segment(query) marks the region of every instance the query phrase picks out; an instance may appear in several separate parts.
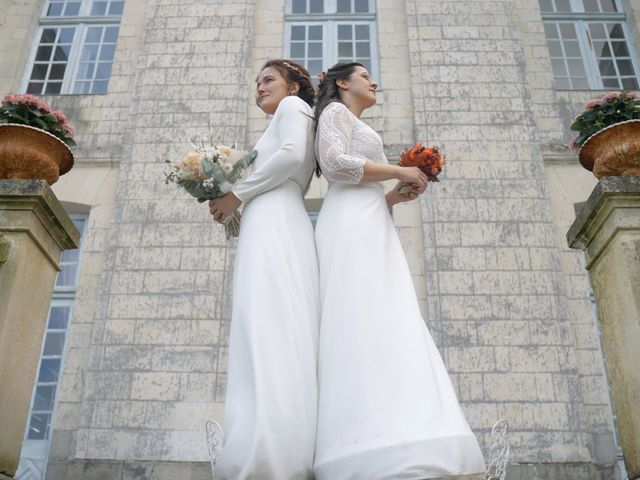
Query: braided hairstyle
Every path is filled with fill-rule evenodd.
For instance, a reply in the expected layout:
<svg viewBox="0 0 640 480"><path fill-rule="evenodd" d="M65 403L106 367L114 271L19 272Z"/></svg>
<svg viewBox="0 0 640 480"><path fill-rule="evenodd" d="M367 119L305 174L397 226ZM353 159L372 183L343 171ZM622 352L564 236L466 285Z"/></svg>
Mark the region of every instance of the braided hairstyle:
<svg viewBox="0 0 640 480"><path fill-rule="evenodd" d="M318 124L319 119L323 111L331 102L336 101L342 102L340 95L340 89L337 84L337 80L348 80L355 71L357 66L365 68L361 63L355 62L339 63L328 69L322 77L318 86L318 92L315 111L316 129Z"/></svg>
<svg viewBox="0 0 640 480"><path fill-rule="evenodd" d="M276 69L290 86L294 84L299 84L299 89L297 95L311 107L314 105L315 91L314 87L312 83L310 73L302 66L290 60L280 59L273 59L268 61L262 66L261 71L269 67Z"/></svg>

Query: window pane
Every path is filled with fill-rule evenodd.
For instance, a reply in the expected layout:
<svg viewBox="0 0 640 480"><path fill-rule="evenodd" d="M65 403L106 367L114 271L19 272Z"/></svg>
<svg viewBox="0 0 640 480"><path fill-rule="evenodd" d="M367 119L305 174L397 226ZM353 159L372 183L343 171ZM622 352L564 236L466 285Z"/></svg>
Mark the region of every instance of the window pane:
<svg viewBox="0 0 640 480"><path fill-rule="evenodd" d="M554 75L559 77L562 76L566 76L567 74L564 62L563 60L552 59L551 61L552 65L552 69L554 73Z"/></svg>
<svg viewBox="0 0 640 480"><path fill-rule="evenodd" d="M91 11L91 15L101 15L99 16L105 15L108 2L102 1L94 1L92 5Z"/></svg>
<svg viewBox="0 0 640 480"><path fill-rule="evenodd" d="M46 77L48 66L47 64L34 64L30 79L35 80L44 80Z"/></svg>
<svg viewBox="0 0 640 480"><path fill-rule="evenodd" d="M556 6L556 11L559 12L571 12L570 0L555 0Z"/></svg>
<svg viewBox="0 0 640 480"><path fill-rule="evenodd" d="M66 44L68 44L72 43L74 36L75 32L75 28L63 28L60 30L60 34L59 43Z"/></svg>
<svg viewBox="0 0 640 480"><path fill-rule="evenodd" d="M633 66L631 60L617 60L616 62L618 67L619 75L624 76L628 76L633 75L635 74Z"/></svg>
<svg viewBox="0 0 640 480"><path fill-rule="evenodd" d="M311 75L313 76L323 70L322 65L322 61L320 60L309 60L307 68Z"/></svg>
<svg viewBox="0 0 640 480"><path fill-rule="evenodd" d="M569 60L567 61L569 68L569 72L570 76L575 77L582 77L586 75L585 72L582 60Z"/></svg>
<svg viewBox="0 0 640 480"><path fill-rule="evenodd" d="M603 78L603 85L605 88L609 88L618 89L621 87L617 78Z"/></svg>
<svg viewBox="0 0 640 480"><path fill-rule="evenodd" d="M70 264L62 266L62 270L58 274L56 278L56 287L72 287L76 284L77 270L77 264ZM94 64L84 64L89 66L90 70L89 77L84 77L85 79L89 79L93 78L93 72Z"/></svg>
<svg viewBox="0 0 640 480"><path fill-rule="evenodd" d="M38 95L42 94L43 85L45 85L43 83L35 82L30 82L28 85L26 94L27 93Z"/></svg>
<svg viewBox="0 0 640 480"><path fill-rule="evenodd" d="M96 73L96 79L109 79L111 75L112 68L112 64L110 63L99 63L98 66Z"/></svg>
<svg viewBox="0 0 640 480"><path fill-rule="evenodd" d="M109 9L109 15L122 15L124 4L124 2L120 1L113 1L110 6Z"/></svg>
<svg viewBox="0 0 640 480"><path fill-rule="evenodd" d="M47 28L45 29L44 29L41 36L40 43L46 44L50 44L55 43L57 30L55 29Z"/></svg>
<svg viewBox="0 0 640 480"><path fill-rule="evenodd" d="M555 23L545 23L544 26L546 38L550 39L555 38L559 38L557 26Z"/></svg>
<svg viewBox="0 0 640 480"><path fill-rule="evenodd" d="M97 59L98 51L98 46L96 45L85 45L82 50L81 59L83 61L93 61Z"/></svg>
<svg viewBox="0 0 640 480"><path fill-rule="evenodd" d="M638 90L638 83L636 78L624 78L626 79L622 79L622 81L623 89L630 90Z"/></svg>
<svg viewBox="0 0 640 480"><path fill-rule="evenodd" d="M45 61L47 62L51 60L51 56L53 49L53 47L49 46L41 46L37 48L36 57L36 61Z"/></svg>
<svg viewBox="0 0 640 480"><path fill-rule="evenodd" d="M338 28L338 39L341 40L351 40L352 38L352 26L350 25L339 25Z"/></svg>
<svg viewBox="0 0 640 480"><path fill-rule="evenodd" d="M68 2L65 9L64 14L66 16L73 16L78 15L80 9L81 3L82 2Z"/></svg>
<svg viewBox="0 0 640 480"><path fill-rule="evenodd" d="M322 26L318 25L314 26L309 26L308 29L308 39L311 40L322 40Z"/></svg>
<svg viewBox="0 0 640 480"><path fill-rule="evenodd" d="M615 0L599 0L601 1L602 9L603 12L618 12L618 10L616 6Z"/></svg>
<svg viewBox="0 0 640 480"><path fill-rule="evenodd" d="M606 76L616 76L617 74L614 64L615 63L611 60L600 60L598 63L600 72L603 77Z"/></svg>
<svg viewBox="0 0 640 480"><path fill-rule="evenodd" d="M100 94L107 93L108 81L95 81L91 90L91 93L96 94Z"/></svg>
<svg viewBox="0 0 640 480"><path fill-rule="evenodd" d="M292 42L291 45L290 49L291 53L291 57L296 58L304 58L305 56L305 44L300 42Z"/></svg>
<svg viewBox="0 0 640 480"><path fill-rule="evenodd" d="M370 36L369 35L369 26L367 25L356 25L355 28L355 38L358 40L369 40Z"/></svg>
<svg viewBox="0 0 640 480"><path fill-rule="evenodd" d="M104 37L104 42L109 43L116 43L119 29L118 27L108 27L110 28L106 28L106 31Z"/></svg>
<svg viewBox="0 0 640 480"><path fill-rule="evenodd" d="M358 13L368 13L369 11L369 0L355 0L355 12Z"/></svg>
<svg viewBox="0 0 640 480"><path fill-rule="evenodd" d="M626 42L622 42L616 41L618 42L611 42L613 49L613 51L616 57L629 57L630 55Z"/></svg>
<svg viewBox="0 0 640 480"><path fill-rule="evenodd" d="M362 59L361 58L360 63L362 63L365 69L370 72L372 71L371 67L371 63L369 59Z"/></svg>
<svg viewBox="0 0 640 480"><path fill-rule="evenodd" d="M303 26L292 26L291 29L291 40L295 41L296 40L300 40L304 41L305 39L305 27ZM312 28L311 26L310 29Z"/></svg>
<svg viewBox="0 0 640 480"><path fill-rule="evenodd" d="M64 346L65 332L47 332L46 334L44 347L43 348L43 356L62 356Z"/></svg>
<svg viewBox="0 0 640 480"><path fill-rule="evenodd" d="M585 78L575 78L571 80L573 84L573 89L580 90L589 90L588 80Z"/></svg>
<svg viewBox="0 0 640 480"><path fill-rule="evenodd" d="M601 23L590 23L589 25L589 29L592 39L596 40L601 39L607 39L607 37L604 25Z"/></svg>
<svg viewBox="0 0 640 480"><path fill-rule="evenodd" d="M109 61L113 60L115 52L115 45L109 44L105 45L103 44L101 49L100 52L99 59L102 61Z"/></svg>
<svg viewBox="0 0 640 480"><path fill-rule="evenodd" d="M322 58L322 43L312 42L314 43L309 43L308 48L308 53L307 57L310 58Z"/></svg>
<svg viewBox="0 0 640 480"><path fill-rule="evenodd" d="M45 89L45 94L58 94L61 92L61 88L62 84L58 83L48 82Z"/></svg>
<svg viewBox="0 0 640 480"><path fill-rule="evenodd" d="M61 45L56 47L53 59L54 61L63 62L67 62L69 57L70 50L70 46L68 45Z"/></svg>
<svg viewBox="0 0 640 480"><path fill-rule="evenodd" d="M584 8L585 12L593 12L597 13L600 12L600 8L598 4L598 0L583 0Z"/></svg>
<svg viewBox="0 0 640 480"><path fill-rule="evenodd" d="M79 94L88 94L90 91L90 82L76 82L74 85L74 93Z"/></svg>
<svg viewBox="0 0 640 480"><path fill-rule="evenodd" d="M557 78L555 79L556 87L558 90L567 90L571 88L570 82L569 82L568 78Z"/></svg>
<svg viewBox="0 0 640 480"><path fill-rule="evenodd" d="M338 55L341 57L353 57L353 47L351 43L340 42L338 45Z"/></svg>
<svg viewBox="0 0 640 480"><path fill-rule="evenodd" d="M337 12L340 13L347 13L351 12L351 0L338 0L337 5Z"/></svg>
<svg viewBox="0 0 640 480"><path fill-rule="evenodd" d="M553 6L551 0L539 0L539 2L540 8L542 12L553 12Z"/></svg>
<svg viewBox="0 0 640 480"><path fill-rule="evenodd" d="M356 44L356 57L361 58L366 57L370 57L370 43L358 42Z"/></svg>
<svg viewBox="0 0 640 480"><path fill-rule="evenodd" d="M55 306L50 309L49 319L47 327L49 329L65 329L67 328L69 313L70 315L70 307L66 306Z"/></svg>
<svg viewBox="0 0 640 480"><path fill-rule="evenodd" d="M625 38L624 33L622 27L622 25L618 23L614 24L609 23L611 24L607 24L607 28L609 32L609 37L612 39L623 39Z"/></svg>
<svg viewBox="0 0 640 480"><path fill-rule="evenodd" d="M306 0L292 0L292 13L307 13L306 10Z"/></svg>
<svg viewBox="0 0 640 480"><path fill-rule="evenodd" d="M598 41L594 41L593 44L596 55L598 58L607 57L612 57L611 50L610 50L608 42Z"/></svg>
<svg viewBox="0 0 640 480"><path fill-rule="evenodd" d="M554 57L559 58L563 56L563 54L560 42L556 41L547 41L550 54L551 57Z"/></svg>
<svg viewBox="0 0 640 480"><path fill-rule="evenodd" d="M579 45L577 41L566 41L564 44L565 48L566 56L572 58L581 58L581 54Z"/></svg>
<svg viewBox="0 0 640 480"><path fill-rule="evenodd" d="M574 24L565 23L561 23L560 25L560 29L561 35L564 39L576 39L577 37Z"/></svg>
<svg viewBox="0 0 640 480"><path fill-rule="evenodd" d="M101 27L90 27L87 31L85 43L100 43L102 35L103 28Z"/></svg>
<svg viewBox="0 0 640 480"><path fill-rule="evenodd" d="M33 411L52 411L55 395L55 385L39 385L36 387L33 406Z"/></svg>
<svg viewBox="0 0 640 480"><path fill-rule="evenodd" d="M61 80L63 79L66 68L66 64L54 64L51 66L51 70L49 75L49 79L52 80Z"/></svg>
<svg viewBox="0 0 640 480"><path fill-rule="evenodd" d="M56 2L57 3L50 3L47 10L46 16L60 16L62 12L64 4Z"/></svg>
<svg viewBox="0 0 640 480"><path fill-rule="evenodd" d="M40 370L38 380L39 383L53 383L58 381L60 365L61 360L57 358L53 359L41 359Z"/></svg>
<svg viewBox="0 0 640 480"><path fill-rule="evenodd" d="M310 2L310 13L323 13L324 11L324 1L322 0L309 0Z"/></svg>
<svg viewBox="0 0 640 480"><path fill-rule="evenodd" d="M48 423L49 423L49 414L33 414L31 418L28 435L28 439L41 440L46 439Z"/></svg>

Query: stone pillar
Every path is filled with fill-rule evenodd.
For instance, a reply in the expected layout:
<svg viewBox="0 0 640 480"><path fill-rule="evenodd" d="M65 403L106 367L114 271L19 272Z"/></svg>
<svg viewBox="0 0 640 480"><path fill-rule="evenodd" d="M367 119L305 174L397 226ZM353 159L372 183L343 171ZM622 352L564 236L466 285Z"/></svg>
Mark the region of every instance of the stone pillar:
<svg viewBox="0 0 640 480"><path fill-rule="evenodd" d="M602 177L566 235L570 248L584 250L597 305L602 335L603 346L610 383L614 410L618 420L618 425L626 467L631 480L640 478L640 177Z"/></svg>
<svg viewBox="0 0 640 480"><path fill-rule="evenodd" d="M0 473L12 477L17 469L30 402L35 374L37 369L52 291L57 273L60 269L58 263L62 250L79 247L79 237L78 231L44 180L0 180Z"/></svg>

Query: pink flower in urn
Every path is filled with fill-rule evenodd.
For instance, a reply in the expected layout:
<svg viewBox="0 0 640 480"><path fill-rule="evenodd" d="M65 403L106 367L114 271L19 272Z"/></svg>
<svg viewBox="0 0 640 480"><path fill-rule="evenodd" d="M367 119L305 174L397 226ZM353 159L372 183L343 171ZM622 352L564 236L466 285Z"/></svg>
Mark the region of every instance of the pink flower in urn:
<svg viewBox="0 0 640 480"><path fill-rule="evenodd" d="M46 102L35 96L30 94L11 94L4 97L2 101L2 105L24 105L33 107L46 113L52 113L52 110Z"/></svg>
<svg viewBox="0 0 640 480"><path fill-rule="evenodd" d="M613 91L606 94L602 97L603 102L607 102L611 100L620 98L620 97L622 94L622 92L617 91Z"/></svg>
<svg viewBox="0 0 640 480"><path fill-rule="evenodd" d="M66 121L61 124L61 125L63 129L66 133L68 137L73 137L75 134L75 129L73 125L67 121Z"/></svg>
<svg viewBox="0 0 640 480"><path fill-rule="evenodd" d="M592 99L585 104L585 109L589 110L595 107L603 105L603 103L604 103L602 99Z"/></svg>

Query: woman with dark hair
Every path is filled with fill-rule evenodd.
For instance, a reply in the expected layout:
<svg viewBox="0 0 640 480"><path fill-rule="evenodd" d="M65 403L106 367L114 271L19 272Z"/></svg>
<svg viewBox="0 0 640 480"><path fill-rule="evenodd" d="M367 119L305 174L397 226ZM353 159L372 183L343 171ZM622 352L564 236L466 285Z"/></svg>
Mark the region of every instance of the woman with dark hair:
<svg viewBox="0 0 640 480"><path fill-rule="evenodd" d="M318 160L329 186L316 226L316 245L319 258L321 313L318 366L319 408L314 472L316 480L345 480L422 479L484 472L485 466L479 446L464 417L442 360L421 315L410 272L389 211L394 204L414 199L426 189L428 179L419 169L388 164L380 137L359 118L363 111L376 103L376 85L363 65L348 62L329 68L320 83L316 111L317 126L316 141ZM385 195L380 181L399 180L395 188ZM403 183L414 187L408 196L403 196L398 189Z"/></svg>
<svg viewBox="0 0 640 480"><path fill-rule="evenodd" d="M308 72L301 66L289 60L268 61L262 68L256 80L256 103L264 112L273 116L267 128L254 147L258 153L252 173L225 196L209 202L211 215L220 223L244 203L234 268L233 297L224 421L225 440L216 469L216 479L235 480L250 479L285 480L312 479L317 405L316 364L319 311L317 260L311 222L304 206L303 197L315 170L313 113L312 107L315 92Z"/></svg>

